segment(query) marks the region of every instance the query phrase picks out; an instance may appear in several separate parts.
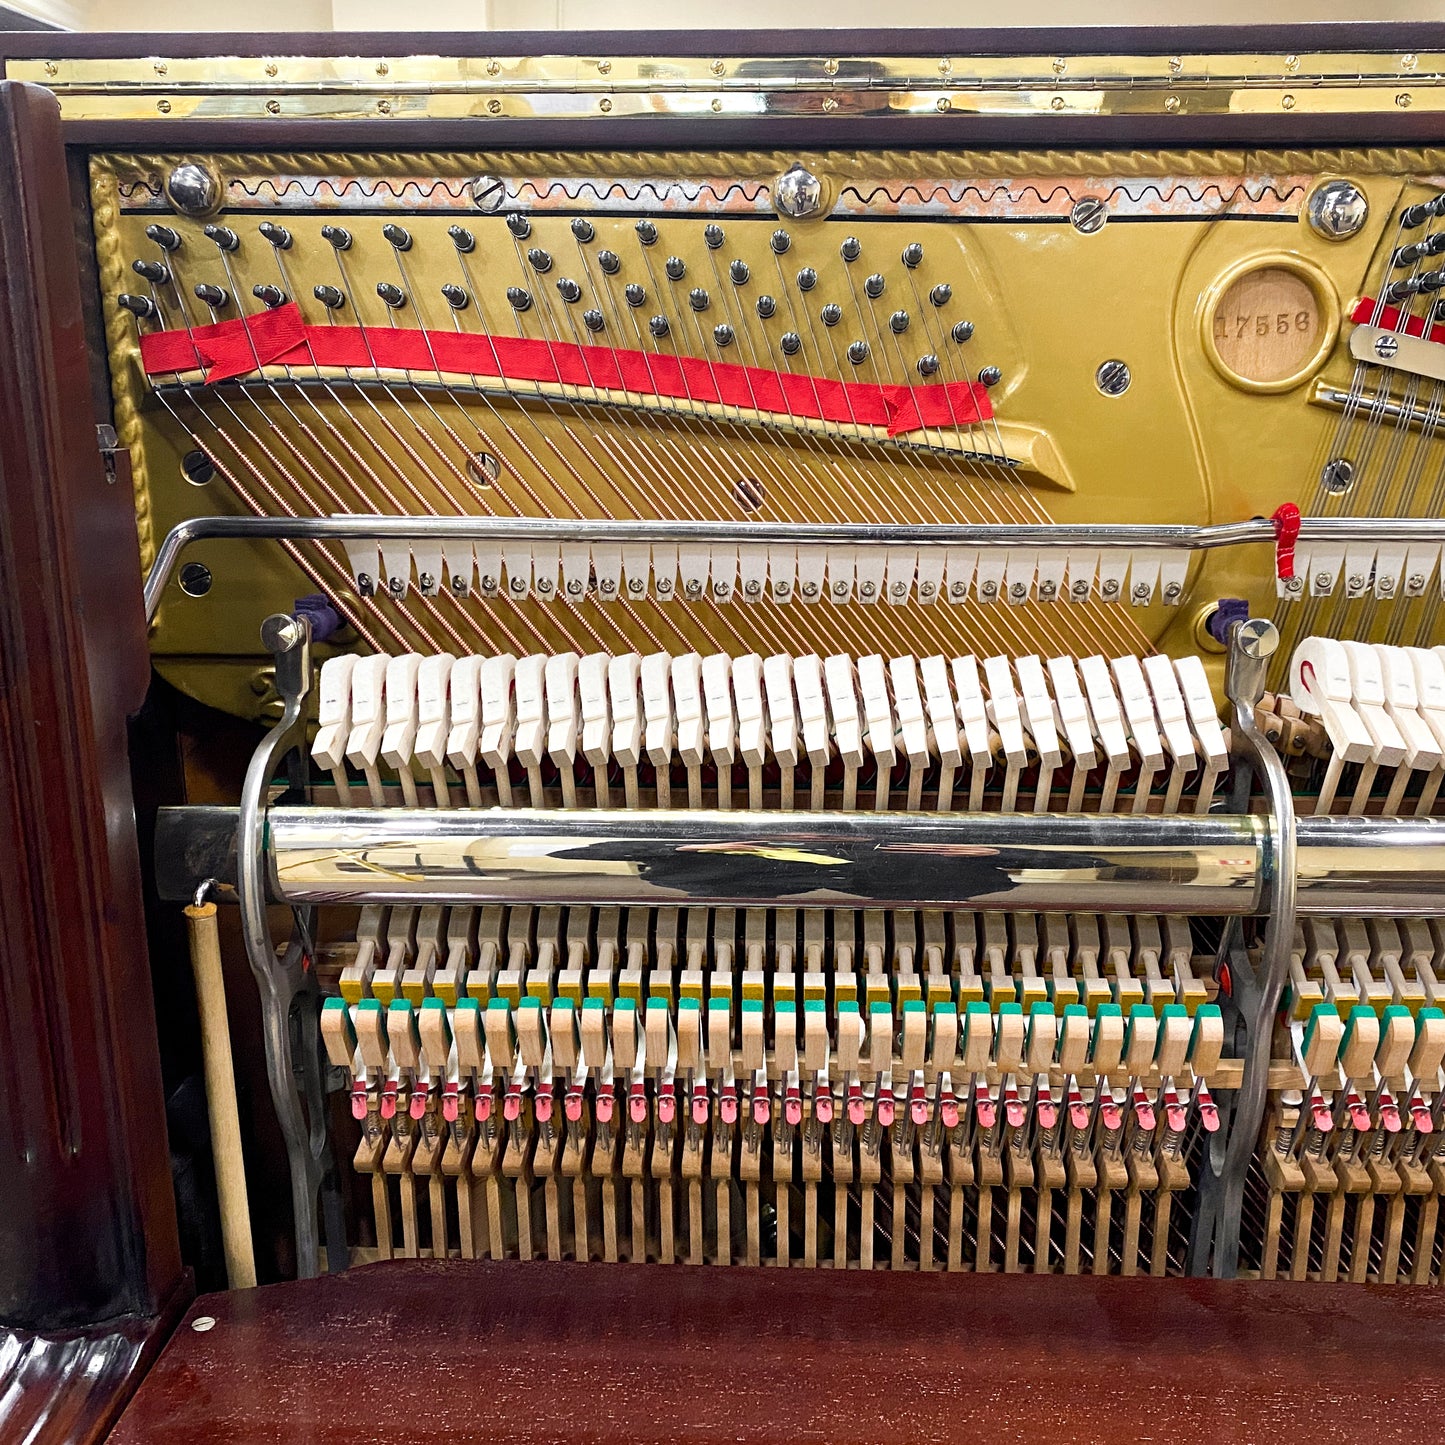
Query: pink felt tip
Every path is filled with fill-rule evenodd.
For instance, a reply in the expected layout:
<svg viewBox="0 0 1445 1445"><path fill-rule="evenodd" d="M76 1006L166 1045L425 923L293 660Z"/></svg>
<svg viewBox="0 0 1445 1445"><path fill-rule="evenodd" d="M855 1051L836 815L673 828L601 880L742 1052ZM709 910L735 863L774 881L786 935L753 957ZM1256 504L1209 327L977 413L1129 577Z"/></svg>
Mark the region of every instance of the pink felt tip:
<svg viewBox="0 0 1445 1445"><path fill-rule="evenodd" d="M534 1106L537 1121L547 1123L552 1117L554 1101L550 1093L538 1093Z"/></svg>
<svg viewBox="0 0 1445 1445"><path fill-rule="evenodd" d="M861 1126L865 1120L866 1112L863 1102L857 1098L849 1100L847 1108L850 1122L855 1126Z"/></svg>
<svg viewBox="0 0 1445 1445"><path fill-rule="evenodd" d="M884 1128L893 1125L895 1114L895 1104L890 1096L879 1099L877 1106L877 1114L879 1122Z"/></svg>
<svg viewBox="0 0 1445 1445"><path fill-rule="evenodd" d="M832 1121L834 1112L832 1098L825 1095L817 1098L815 1102L815 1116L820 1123L827 1124Z"/></svg>
<svg viewBox="0 0 1445 1445"><path fill-rule="evenodd" d="M615 1110L615 1097L609 1092L599 1092L596 1100L595 1109L597 1119L599 1123L610 1123L614 1116Z"/></svg>

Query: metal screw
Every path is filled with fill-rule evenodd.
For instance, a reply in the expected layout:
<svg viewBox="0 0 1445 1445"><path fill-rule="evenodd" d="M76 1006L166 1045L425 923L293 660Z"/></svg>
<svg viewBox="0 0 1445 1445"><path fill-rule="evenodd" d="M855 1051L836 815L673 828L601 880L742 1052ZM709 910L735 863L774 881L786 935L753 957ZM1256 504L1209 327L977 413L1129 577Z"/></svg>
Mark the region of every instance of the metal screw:
<svg viewBox="0 0 1445 1445"><path fill-rule="evenodd" d="M496 115L500 113L502 109L502 102L495 97L490 99L486 103L486 108L489 114Z"/></svg>
<svg viewBox="0 0 1445 1445"><path fill-rule="evenodd" d="M566 583L566 590L569 596L577 597L582 595L584 591L584 585L580 579L573 578Z"/></svg>
<svg viewBox="0 0 1445 1445"><path fill-rule="evenodd" d="M1096 387L1104 396L1115 397L1122 395L1130 386L1132 378L1129 366L1121 360L1111 359L1101 364L1096 371L1095 378Z"/></svg>
<svg viewBox="0 0 1445 1445"><path fill-rule="evenodd" d="M941 75L948 75L952 69L952 61L948 58L942 58L938 63L938 69Z"/></svg>
<svg viewBox="0 0 1445 1445"><path fill-rule="evenodd" d="M800 590L805 598L812 598L818 595L819 589L817 582L806 581L801 584Z"/></svg>
<svg viewBox="0 0 1445 1445"><path fill-rule="evenodd" d="M690 579L685 583L684 590L686 595L690 598L697 598L702 596L703 592L703 585L701 581L697 579Z"/></svg>
<svg viewBox="0 0 1445 1445"><path fill-rule="evenodd" d="M824 72L829 75L834 75L838 72L839 66L837 59L831 58L824 61L823 68Z"/></svg>
<svg viewBox="0 0 1445 1445"><path fill-rule="evenodd" d="M521 577L510 578L509 585L511 592L519 596L525 594L527 587L525 579Z"/></svg>
<svg viewBox="0 0 1445 1445"><path fill-rule="evenodd" d="M1250 618L1240 623L1234 635L1238 645L1245 656L1256 660L1268 658L1276 651L1279 641L1279 632L1272 622L1264 618Z"/></svg>
<svg viewBox="0 0 1445 1445"><path fill-rule="evenodd" d="M1281 99L1281 105L1283 109L1287 111L1293 109L1295 105L1295 98L1293 94L1284 94Z"/></svg>
<svg viewBox="0 0 1445 1445"><path fill-rule="evenodd" d="M407 587L407 581L405 577L396 576L392 577L388 580L388 588L393 595L398 597L404 595Z"/></svg>
<svg viewBox="0 0 1445 1445"><path fill-rule="evenodd" d="M1326 571L1321 571L1315 575L1314 581L1316 589L1320 591L1328 591L1332 584L1331 574Z"/></svg>
<svg viewBox="0 0 1445 1445"><path fill-rule="evenodd" d="M901 598L907 595L908 588L908 584L901 580L894 583L890 589L893 596Z"/></svg>
<svg viewBox="0 0 1445 1445"><path fill-rule="evenodd" d="M937 99L936 104L936 108L939 112L944 113L948 112L951 108L951 101L949 97L944 96Z"/></svg>
<svg viewBox="0 0 1445 1445"><path fill-rule="evenodd" d="M615 580L610 578L604 578L598 584L600 593L605 596L611 596L616 590L617 585Z"/></svg>
<svg viewBox="0 0 1445 1445"><path fill-rule="evenodd" d="M1172 581L1164 585L1163 592L1163 597L1166 602L1172 603L1177 601L1182 593L1182 587L1180 583Z"/></svg>
<svg viewBox="0 0 1445 1445"><path fill-rule="evenodd" d="M610 60L605 58L597 60L597 69L599 74L606 75L610 73L612 68L612 64Z"/></svg>
<svg viewBox="0 0 1445 1445"><path fill-rule="evenodd" d="M921 598L931 598L935 592L935 584L929 581L924 581L919 584L918 591Z"/></svg>
<svg viewBox="0 0 1445 1445"><path fill-rule="evenodd" d="M429 572L422 572L419 576L419 585L420 589L424 595L429 595L434 592L436 585L436 577Z"/></svg>
<svg viewBox="0 0 1445 1445"><path fill-rule="evenodd" d="M833 584L833 595L838 598L846 598L849 591L849 586L847 582L843 581L839 581Z"/></svg>
<svg viewBox="0 0 1445 1445"><path fill-rule="evenodd" d="M1078 579L1072 582L1070 590L1073 596L1079 599L1086 598L1089 592L1090 586L1089 580L1084 579Z"/></svg>
<svg viewBox="0 0 1445 1445"><path fill-rule="evenodd" d="M724 582L715 582L713 585L713 594L715 599L720 601L724 600L728 597L730 590L729 584Z"/></svg>
<svg viewBox="0 0 1445 1445"><path fill-rule="evenodd" d="M612 108L612 102L608 97L603 97L599 102L599 109L604 113L609 113Z"/></svg>
<svg viewBox="0 0 1445 1445"><path fill-rule="evenodd" d="M275 115L280 113L281 105L279 100L272 98L265 103L265 108L268 114Z"/></svg>
<svg viewBox="0 0 1445 1445"><path fill-rule="evenodd" d="M374 595L375 587L374 581L369 574L363 572L358 574L356 579L358 595L363 598L368 598Z"/></svg>
<svg viewBox="0 0 1445 1445"><path fill-rule="evenodd" d="M837 110L838 106L838 102L836 98L831 96L826 96L822 102L822 108L825 113L831 113ZM713 100L713 110L721 110L721 100Z"/></svg>
<svg viewBox="0 0 1445 1445"><path fill-rule="evenodd" d="M56 76L59 71L59 67L57 63L53 61L46 61L44 67L46 75L50 77Z"/></svg>
<svg viewBox="0 0 1445 1445"><path fill-rule="evenodd" d="M159 76L165 76L168 72L168 64L164 61L157 60L154 64L155 73Z"/></svg>
<svg viewBox="0 0 1445 1445"><path fill-rule="evenodd" d="M453 574L450 579L450 584L452 592L459 597L467 594L469 587L467 578L460 574Z"/></svg>
<svg viewBox="0 0 1445 1445"><path fill-rule="evenodd" d="M1150 588L1148 584L1143 582L1139 582L1134 585L1132 591L1132 596L1136 602L1147 602L1150 596Z"/></svg>
<svg viewBox="0 0 1445 1445"><path fill-rule="evenodd" d="M1294 55L1290 55L1286 57L1284 67L1287 72L1292 73L1298 71L1300 62L1298 56Z"/></svg>
<svg viewBox="0 0 1445 1445"><path fill-rule="evenodd" d="M495 59L490 59L485 67L487 75L494 77L500 73L501 67L500 62Z"/></svg>
<svg viewBox="0 0 1445 1445"><path fill-rule="evenodd" d="M1181 103L1179 97L1171 94L1165 97L1164 105L1165 111L1172 114L1180 111Z"/></svg>
<svg viewBox="0 0 1445 1445"><path fill-rule="evenodd" d="M1027 596L1028 589L1027 584L1020 582L1016 582L1009 587L1010 596L1016 601L1023 601Z"/></svg>
<svg viewBox="0 0 1445 1445"><path fill-rule="evenodd" d="M773 590L775 599L780 602L788 600L790 596L791 592L790 584L784 582L774 583Z"/></svg>
<svg viewBox="0 0 1445 1445"><path fill-rule="evenodd" d="M1086 196L1076 201L1070 210L1070 222L1081 234L1093 234L1099 231L1107 220L1108 212L1106 203L1101 198Z"/></svg>
<svg viewBox="0 0 1445 1445"><path fill-rule="evenodd" d="M206 1333L213 1329L217 1323L214 1317L203 1315L195 1318L191 1324L192 1331L199 1333Z"/></svg>
<svg viewBox="0 0 1445 1445"><path fill-rule="evenodd" d="M1171 57L1169 61L1169 67L1171 74L1177 75L1182 72L1183 66L1183 62L1181 57Z"/></svg>
<svg viewBox="0 0 1445 1445"><path fill-rule="evenodd" d="M375 68L377 76L386 76L389 72L389 66L387 62L383 61L378 61Z"/></svg>
<svg viewBox="0 0 1445 1445"><path fill-rule="evenodd" d="M1392 595L1395 590L1395 579L1391 577L1384 577L1379 579L1378 584L1378 589L1381 595L1385 596Z"/></svg>
<svg viewBox="0 0 1445 1445"><path fill-rule="evenodd" d="M1297 575L1287 580L1286 585L1286 591L1290 593L1298 593L1302 591L1304 586L1304 579Z"/></svg>
<svg viewBox="0 0 1445 1445"><path fill-rule="evenodd" d="M714 76L722 76L725 72L726 67L724 62L720 59L716 59L711 62L709 69Z"/></svg>
<svg viewBox="0 0 1445 1445"><path fill-rule="evenodd" d="M762 583L756 579L752 579L745 584L744 589L746 595L755 598L761 595L762 591Z"/></svg>
<svg viewBox="0 0 1445 1445"><path fill-rule="evenodd" d="M1406 109L1410 107L1412 103L1412 95L1407 92L1403 92L1396 95L1395 100L1396 106L1402 109Z"/></svg>
<svg viewBox="0 0 1445 1445"><path fill-rule="evenodd" d="M489 575L483 575L480 579L480 589L486 595L494 595L498 590L499 585L498 580L495 576Z"/></svg>
<svg viewBox="0 0 1445 1445"><path fill-rule="evenodd" d="M1103 595L1109 597L1116 596L1119 591L1120 585L1117 579L1109 579L1104 582L1101 590Z"/></svg>
<svg viewBox="0 0 1445 1445"><path fill-rule="evenodd" d="M997 596L998 590L998 584L991 580L983 583L980 589L980 595L987 600L991 600Z"/></svg>
<svg viewBox="0 0 1445 1445"><path fill-rule="evenodd" d="M1407 580L1407 588L1412 591L1422 591L1426 585L1427 579L1425 574L1416 573L1410 575Z"/></svg>
<svg viewBox="0 0 1445 1445"><path fill-rule="evenodd" d="M161 99L157 101L157 111L162 114L169 114L171 110L171 103L165 99Z"/></svg>
<svg viewBox="0 0 1445 1445"><path fill-rule="evenodd" d="M641 578L630 578L628 581L628 589L631 594L636 596L640 596L644 594L646 585L645 580Z"/></svg>
<svg viewBox="0 0 1445 1445"><path fill-rule="evenodd" d="M1039 583L1037 590L1040 599L1046 601L1053 600L1057 592L1056 584L1051 580L1044 580Z"/></svg>
<svg viewBox="0 0 1445 1445"><path fill-rule="evenodd" d="M658 577L655 582L656 590L659 596L671 596L673 589L673 582L671 578L663 577Z"/></svg>
<svg viewBox="0 0 1445 1445"><path fill-rule="evenodd" d="M960 600L967 596L967 584L961 581L956 581L950 584L949 591L951 597Z"/></svg>
<svg viewBox="0 0 1445 1445"><path fill-rule="evenodd" d="M504 184L498 177L491 175L481 175L472 182L471 191L471 199L477 209L487 214L495 214L506 199L506 189Z"/></svg>
<svg viewBox="0 0 1445 1445"><path fill-rule="evenodd" d="M386 99L382 99L378 101L378 111L382 114L390 114L392 110L392 103Z"/></svg>
<svg viewBox="0 0 1445 1445"><path fill-rule="evenodd" d="M859 595L865 600L871 599L876 593L876 585L868 580L859 585Z"/></svg>
<svg viewBox="0 0 1445 1445"><path fill-rule="evenodd" d="M264 68L266 74L268 78L274 78L278 75L279 69L278 65L273 61L266 64Z"/></svg>
<svg viewBox="0 0 1445 1445"><path fill-rule="evenodd" d="M537 591L540 595L547 596L551 594L554 585L551 579L546 577L536 579L535 586Z"/></svg>
<svg viewBox="0 0 1445 1445"><path fill-rule="evenodd" d="M1412 53L1407 53L1402 57L1401 64L1401 68L1405 70L1414 70L1418 64L1418 57Z"/></svg>

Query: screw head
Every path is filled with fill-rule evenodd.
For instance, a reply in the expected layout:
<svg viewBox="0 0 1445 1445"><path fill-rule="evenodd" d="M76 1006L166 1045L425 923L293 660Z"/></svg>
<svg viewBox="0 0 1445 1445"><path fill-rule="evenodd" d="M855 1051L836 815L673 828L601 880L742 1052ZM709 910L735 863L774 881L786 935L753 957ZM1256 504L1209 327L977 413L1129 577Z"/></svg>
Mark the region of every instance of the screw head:
<svg viewBox="0 0 1445 1445"><path fill-rule="evenodd" d="M967 584L962 581L955 581L949 585L949 595L954 598L960 600L966 597L967 593Z"/></svg>
<svg viewBox="0 0 1445 1445"><path fill-rule="evenodd" d="M1120 589L1120 584L1117 579L1111 578L1104 581L1101 590L1102 595L1108 597L1112 597L1117 595Z"/></svg>
<svg viewBox="0 0 1445 1445"><path fill-rule="evenodd" d="M634 577L629 579L627 584L629 593L635 596L640 596L644 594L646 585L643 578Z"/></svg>
<svg viewBox="0 0 1445 1445"><path fill-rule="evenodd" d="M491 575L485 574L480 577L479 582L480 589L484 595L491 596L496 594L499 589L498 577Z"/></svg>
<svg viewBox="0 0 1445 1445"><path fill-rule="evenodd" d="M870 581L865 581L860 584L858 589L860 597L866 600L870 600L876 595L876 587L874 583Z"/></svg>
<svg viewBox="0 0 1445 1445"><path fill-rule="evenodd" d="M1075 580L1071 583L1070 590L1072 596L1076 599L1082 599L1087 597L1090 589L1090 584L1088 580L1081 578Z"/></svg>
<svg viewBox="0 0 1445 1445"><path fill-rule="evenodd" d="M1112 359L1104 362L1096 369L1095 384L1101 394L1110 397L1118 397L1128 390L1132 380L1131 371L1127 363L1117 359Z"/></svg>
<svg viewBox="0 0 1445 1445"><path fill-rule="evenodd" d="M924 599L928 599L934 596L936 589L935 584L930 581L924 581L918 584L919 596Z"/></svg>
<svg viewBox="0 0 1445 1445"><path fill-rule="evenodd" d="M1020 581L1010 585L1009 594L1015 601L1023 601L1027 596L1028 589L1027 584Z"/></svg>
<svg viewBox="0 0 1445 1445"><path fill-rule="evenodd" d="M207 1315L202 1315L196 1317L191 1323L192 1331L199 1333L205 1333L213 1330L217 1322L215 1318Z"/></svg>
<svg viewBox="0 0 1445 1445"><path fill-rule="evenodd" d="M794 219L804 219L817 214L822 209L823 197L823 186L821 180L799 163L794 163L775 183L773 189L774 202L780 212Z"/></svg>
<svg viewBox="0 0 1445 1445"><path fill-rule="evenodd" d="M568 595L572 597L580 597L585 590L584 585L580 579L574 578L567 581L565 588Z"/></svg>
<svg viewBox="0 0 1445 1445"><path fill-rule="evenodd" d="M496 214L506 199L506 188L504 182L494 175L486 174L476 177L471 183L470 194L473 205L484 214Z"/></svg>
<svg viewBox="0 0 1445 1445"><path fill-rule="evenodd" d="M1246 656L1260 660L1270 657L1277 650L1280 638L1278 630L1270 620L1263 618L1249 618L1239 625L1234 635L1239 646Z"/></svg>
<svg viewBox="0 0 1445 1445"><path fill-rule="evenodd" d="M998 584L994 581L988 580L981 585L979 590L982 597L986 600L993 600L998 595Z"/></svg>
<svg viewBox="0 0 1445 1445"><path fill-rule="evenodd" d="M685 583L684 590L685 594L690 598L697 598L702 596L703 592L703 584L699 579L690 579Z"/></svg>
<svg viewBox="0 0 1445 1445"><path fill-rule="evenodd" d="M668 597L672 595L674 588L673 580L670 577L660 576L655 579L655 587L659 596Z"/></svg>
<svg viewBox="0 0 1445 1445"><path fill-rule="evenodd" d="M1094 234L1101 230L1108 218L1108 209L1106 203L1098 197L1085 196L1076 201L1070 211L1070 224L1082 234Z"/></svg>
<svg viewBox="0 0 1445 1445"><path fill-rule="evenodd" d="M551 579L547 577L540 577L536 579L535 586L538 593L543 596L548 596L552 593L554 585Z"/></svg>
<svg viewBox="0 0 1445 1445"><path fill-rule="evenodd" d="M207 166L196 162L184 162L171 170L165 180L164 189L167 200L178 213L194 217L203 217L216 211L221 203L222 189L218 175Z"/></svg>
<svg viewBox="0 0 1445 1445"><path fill-rule="evenodd" d="M761 582L756 579L750 579L744 586L744 591L747 596L755 598L761 595L763 589Z"/></svg>
<svg viewBox="0 0 1445 1445"><path fill-rule="evenodd" d="M1308 224L1320 236L1329 240L1345 240L1361 231L1368 217L1368 201L1363 191L1353 181L1337 179L1327 181L1315 187L1307 199L1305 214Z"/></svg>
<svg viewBox="0 0 1445 1445"><path fill-rule="evenodd" d="M281 110L281 105L278 99L272 98L265 101L265 109L268 114L273 115L279 114ZM389 102L380 102L388 111L390 107Z"/></svg>

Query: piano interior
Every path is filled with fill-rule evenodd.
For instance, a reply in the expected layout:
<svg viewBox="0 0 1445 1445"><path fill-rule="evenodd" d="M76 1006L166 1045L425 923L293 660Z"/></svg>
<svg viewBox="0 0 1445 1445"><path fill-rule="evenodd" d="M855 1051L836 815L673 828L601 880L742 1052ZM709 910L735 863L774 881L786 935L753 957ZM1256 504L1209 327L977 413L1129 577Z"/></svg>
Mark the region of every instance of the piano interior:
<svg viewBox="0 0 1445 1445"><path fill-rule="evenodd" d="M1445 66L1424 53L1001 56L654 58L608 57L284 61L273 93L257 59L161 63L22 56L7 75L48 85L89 138L79 169L97 356L137 524L156 712L180 761L157 787L155 937L171 936L183 904L199 966L226 1250L233 1283L397 1257L1302 1280L1433 1286L1445 1271L1445 871L1438 860L1445 758L1445 151L1414 143ZM243 1173L226 1031L228 1001L246 1116Z"/></svg>

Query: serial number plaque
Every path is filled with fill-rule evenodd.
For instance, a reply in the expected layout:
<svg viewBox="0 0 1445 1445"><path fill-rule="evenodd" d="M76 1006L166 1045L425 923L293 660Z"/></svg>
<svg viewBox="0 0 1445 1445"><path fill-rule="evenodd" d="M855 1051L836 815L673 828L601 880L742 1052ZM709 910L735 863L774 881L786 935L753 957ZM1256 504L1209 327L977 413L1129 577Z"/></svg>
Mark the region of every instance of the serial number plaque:
<svg viewBox="0 0 1445 1445"><path fill-rule="evenodd" d="M1300 275L1279 267L1265 267L1238 277L1219 298L1211 322L1213 343L1223 365L1241 380L1258 384L1279 382L1299 375L1313 358L1320 343L1319 305L1313 289Z"/></svg>

